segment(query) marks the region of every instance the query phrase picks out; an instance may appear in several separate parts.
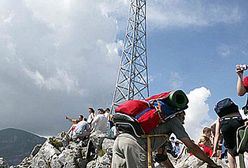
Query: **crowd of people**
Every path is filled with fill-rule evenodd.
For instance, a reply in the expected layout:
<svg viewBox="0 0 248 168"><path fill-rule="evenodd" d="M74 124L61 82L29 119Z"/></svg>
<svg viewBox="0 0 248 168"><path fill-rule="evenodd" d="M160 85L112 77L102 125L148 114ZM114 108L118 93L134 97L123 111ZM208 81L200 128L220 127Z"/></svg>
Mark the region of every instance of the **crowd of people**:
<svg viewBox="0 0 248 168"><path fill-rule="evenodd" d="M240 114L238 106L234 106L231 112L227 114L222 114L218 113L218 108L214 108L218 115L217 121L208 127L204 127L200 136L198 142L194 142L189 136L184 127L185 112L178 113L175 117L169 119L162 123L151 132L151 134L166 134L170 136L170 140L159 137L154 137L152 144L152 150L156 153L155 157L155 161L167 168L172 168L174 167L171 161L170 161L167 153L171 154L174 158L180 158L183 154L188 153L190 157L194 156L207 163L209 167L220 167L210 157L216 157L220 159L226 158L230 168L237 168L237 163L235 157L240 154L237 150L236 140L237 136L236 132L241 126L248 125L248 123ZM88 139L89 152L87 156L89 158L91 154L96 155L101 151L101 145L105 137L115 139L114 146L113 144L112 168L127 167L127 168L140 167L147 167L147 143L145 138L138 137L128 132L118 132L118 130L115 126L112 120L112 115L109 108L103 109L99 107L97 115L92 107L88 108L89 114L87 118L82 115L80 115L78 119L72 119L67 116L65 117L73 124L67 133L67 141L75 141ZM237 96L244 96L248 91L248 76L244 78L242 73L248 68L241 65L237 65L236 70L238 78L237 83ZM232 102L229 98L228 101Z"/></svg>

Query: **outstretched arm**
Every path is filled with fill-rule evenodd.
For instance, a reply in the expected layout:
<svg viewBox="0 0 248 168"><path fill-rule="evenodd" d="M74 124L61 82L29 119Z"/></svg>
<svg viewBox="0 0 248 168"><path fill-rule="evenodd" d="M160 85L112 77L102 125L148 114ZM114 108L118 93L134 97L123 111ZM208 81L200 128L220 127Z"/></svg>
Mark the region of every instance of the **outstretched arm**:
<svg viewBox="0 0 248 168"><path fill-rule="evenodd" d="M75 119L69 118L67 115L65 118L74 124L77 124L78 121Z"/></svg>
<svg viewBox="0 0 248 168"><path fill-rule="evenodd" d="M187 138L183 138L179 139L181 140L193 155L194 155L201 160L209 164L208 165L208 166L213 167L221 168L222 167L217 165L213 162L215 161L213 161L201 150L198 145L194 144L191 139Z"/></svg>

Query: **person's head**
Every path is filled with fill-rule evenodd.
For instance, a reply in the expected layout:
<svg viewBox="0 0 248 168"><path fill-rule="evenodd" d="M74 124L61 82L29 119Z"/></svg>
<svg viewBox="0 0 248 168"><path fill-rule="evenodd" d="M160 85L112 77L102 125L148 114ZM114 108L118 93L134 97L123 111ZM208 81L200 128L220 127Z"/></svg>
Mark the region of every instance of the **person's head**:
<svg viewBox="0 0 248 168"><path fill-rule="evenodd" d="M203 132L201 132L209 138L211 137L212 130L210 129L212 128L204 127L203 130Z"/></svg>
<svg viewBox="0 0 248 168"><path fill-rule="evenodd" d="M177 116L179 120L180 120L182 124L184 124L185 118L185 114L186 116L185 111L183 111L179 113L178 112Z"/></svg>
<svg viewBox="0 0 248 168"><path fill-rule="evenodd" d="M95 113L94 109L90 107L88 109L89 113Z"/></svg>
<svg viewBox="0 0 248 168"><path fill-rule="evenodd" d="M110 109L108 108L106 108L105 111L106 113L110 113Z"/></svg>
<svg viewBox="0 0 248 168"><path fill-rule="evenodd" d="M83 115L79 115L79 121L81 121L85 118L84 117Z"/></svg>
<svg viewBox="0 0 248 168"><path fill-rule="evenodd" d="M171 138L170 136L170 140L174 141L175 139L175 137L173 135Z"/></svg>
<svg viewBox="0 0 248 168"><path fill-rule="evenodd" d="M99 114L104 114L106 112L101 108L99 108L98 111Z"/></svg>
<svg viewBox="0 0 248 168"><path fill-rule="evenodd" d="M199 140L199 144L201 144L211 147L211 141L207 136L203 135L202 135Z"/></svg>
<svg viewBox="0 0 248 168"><path fill-rule="evenodd" d="M176 146L179 146L180 143L177 141L175 143Z"/></svg>

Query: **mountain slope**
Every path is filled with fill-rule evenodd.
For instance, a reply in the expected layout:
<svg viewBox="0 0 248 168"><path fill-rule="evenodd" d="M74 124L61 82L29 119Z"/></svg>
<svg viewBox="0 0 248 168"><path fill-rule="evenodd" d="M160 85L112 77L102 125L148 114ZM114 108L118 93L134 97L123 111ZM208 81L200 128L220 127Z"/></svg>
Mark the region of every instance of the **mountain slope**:
<svg viewBox="0 0 248 168"><path fill-rule="evenodd" d="M40 137L34 134L21 130L12 128L8 128L6 129L0 130L0 157L2 157L11 165L15 165L19 163L27 156L29 156L30 152L31 152L35 145L44 143L46 139L42 137Z"/></svg>

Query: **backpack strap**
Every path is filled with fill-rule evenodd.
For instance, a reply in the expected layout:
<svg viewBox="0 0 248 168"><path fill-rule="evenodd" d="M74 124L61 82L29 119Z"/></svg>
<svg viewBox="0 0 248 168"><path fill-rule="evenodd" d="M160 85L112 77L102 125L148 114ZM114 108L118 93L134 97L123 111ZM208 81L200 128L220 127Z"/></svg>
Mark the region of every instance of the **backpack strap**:
<svg viewBox="0 0 248 168"><path fill-rule="evenodd" d="M243 110L245 115L247 115L248 113L248 94L246 100L246 105L242 107L242 111Z"/></svg>

